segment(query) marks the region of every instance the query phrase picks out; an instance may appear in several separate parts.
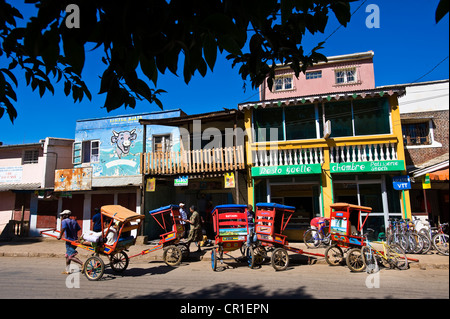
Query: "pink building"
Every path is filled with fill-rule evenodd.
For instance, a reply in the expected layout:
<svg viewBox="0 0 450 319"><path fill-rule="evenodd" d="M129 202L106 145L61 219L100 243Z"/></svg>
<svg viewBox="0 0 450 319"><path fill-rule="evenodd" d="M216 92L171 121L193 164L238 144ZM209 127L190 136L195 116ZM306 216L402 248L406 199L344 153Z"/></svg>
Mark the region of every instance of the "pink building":
<svg viewBox="0 0 450 319"><path fill-rule="evenodd" d="M9 237L13 230L5 227L14 227L14 235L20 234L24 235L36 236L40 233L37 228L50 228L49 225L56 225L56 214L51 214L53 201L58 205L58 200L51 201L55 196L54 191L55 169L65 168L73 166L71 161L73 140L47 137L38 143L11 145L0 145L0 236Z"/></svg>
<svg viewBox="0 0 450 319"><path fill-rule="evenodd" d="M374 51L327 57L329 62L322 62L308 69L306 73L301 73L297 79L290 67L281 67L277 69L273 87L270 91L265 81L260 87L260 100L263 101L318 94L364 90L375 88L373 61Z"/></svg>

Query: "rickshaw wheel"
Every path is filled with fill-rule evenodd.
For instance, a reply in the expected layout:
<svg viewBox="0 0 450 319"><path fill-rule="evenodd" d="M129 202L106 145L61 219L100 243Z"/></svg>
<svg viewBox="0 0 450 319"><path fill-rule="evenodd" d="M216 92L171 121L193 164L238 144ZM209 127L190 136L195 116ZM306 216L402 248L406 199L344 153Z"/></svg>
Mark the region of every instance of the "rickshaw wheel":
<svg viewBox="0 0 450 319"><path fill-rule="evenodd" d="M366 266L362 255L361 248L352 248L348 253L346 258L346 262L348 267L351 271L358 272L363 272Z"/></svg>
<svg viewBox="0 0 450 319"><path fill-rule="evenodd" d="M246 251L246 255L248 263L249 268L253 269L255 265L255 251L252 246L248 247Z"/></svg>
<svg viewBox="0 0 450 319"><path fill-rule="evenodd" d="M325 251L325 259L327 263L331 266L336 266L340 264L343 260L343 253L342 249L338 246L334 245L328 247Z"/></svg>
<svg viewBox="0 0 450 319"><path fill-rule="evenodd" d="M189 246L186 244L180 244L177 246L181 249L182 255L182 259L186 259L188 258L190 253Z"/></svg>
<svg viewBox="0 0 450 319"><path fill-rule="evenodd" d="M271 258L271 262L272 266L276 271L280 271L284 270L288 267L289 261L289 257L287 251L283 248L276 248L272 254Z"/></svg>
<svg viewBox="0 0 450 319"><path fill-rule="evenodd" d="M211 262L212 270L215 271L216 271L217 267L217 249L215 248L214 247L211 251Z"/></svg>
<svg viewBox="0 0 450 319"><path fill-rule="evenodd" d="M111 255L110 258L110 265L114 272L121 273L126 270L129 264L129 260L128 256L125 252L121 251L120 252L116 252Z"/></svg>
<svg viewBox="0 0 450 319"><path fill-rule="evenodd" d="M254 250L254 254L255 264L259 266L263 264L267 255L267 253L264 247L260 246L256 246Z"/></svg>
<svg viewBox="0 0 450 319"><path fill-rule="evenodd" d="M96 256L91 256L85 261L84 266L85 276L91 281L96 281L101 279L104 273L105 267L104 263L102 259Z"/></svg>
<svg viewBox="0 0 450 319"><path fill-rule="evenodd" d="M178 266L181 262L182 258L182 252L180 248L176 246L172 245L168 246L169 247L164 248L163 257L164 260L167 265L174 267Z"/></svg>

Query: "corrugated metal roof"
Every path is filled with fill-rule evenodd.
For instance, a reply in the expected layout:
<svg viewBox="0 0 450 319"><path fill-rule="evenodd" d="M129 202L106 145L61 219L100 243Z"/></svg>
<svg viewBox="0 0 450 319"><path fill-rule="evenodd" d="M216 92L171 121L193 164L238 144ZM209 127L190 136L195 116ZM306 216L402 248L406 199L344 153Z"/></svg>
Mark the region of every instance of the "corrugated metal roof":
<svg viewBox="0 0 450 319"><path fill-rule="evenodd" d="M41 184L39 183L0 183L0 191L4 191L23 190L36 190L41 189Z"/></svg>
<svg viewBox="0 0 450 319"><path fill-rule="evenodd" d="M253 102L246 102L238 105L240 111L247 109L262 107L262 108L269 107L279 107L282 105L289 105L308 104L318 102L336 101L341 100L361 98L381 97L386 95L390 96L394 94L401 96L405 94L406 90L404 86L388 86L384 87L377 87L373 89L339 92L333 92L303 96L289 97L280 98L280 99L265 100Z"/></svg>
<svg viewBox="0 0 450 319"><path fill-rule="evenodd" d="M120 176L98 177L93 177L92 180L92 187L94 188L105 187L110 187L133 186L140 186L142 182L142 178L141 174L136 176Z"/></svg>

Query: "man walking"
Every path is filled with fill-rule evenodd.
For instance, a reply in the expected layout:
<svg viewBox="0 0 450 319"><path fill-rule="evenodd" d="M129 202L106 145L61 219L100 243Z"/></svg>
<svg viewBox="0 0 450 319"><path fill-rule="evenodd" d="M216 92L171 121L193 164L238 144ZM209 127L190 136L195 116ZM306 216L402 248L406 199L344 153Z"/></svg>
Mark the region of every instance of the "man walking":
<svg viewBox="0 0 450 319"><path fill-rule="evenodd" d="M81 228L76 221L76 220L69 218L71 214L71 210L64 210L60 215L62 219L61 226L61 230L60 234L57 239L60 240L65 233L65 238L71 241L74 241L78 239L77 233ZM70 274L70 265L71 261L75 262L82 266L83 266L83 262L76 257L78 253L76 250L76 246L74 246L68 241L66 241L66 252L65 256L66 260L66 269L62 274Z"/></svg>

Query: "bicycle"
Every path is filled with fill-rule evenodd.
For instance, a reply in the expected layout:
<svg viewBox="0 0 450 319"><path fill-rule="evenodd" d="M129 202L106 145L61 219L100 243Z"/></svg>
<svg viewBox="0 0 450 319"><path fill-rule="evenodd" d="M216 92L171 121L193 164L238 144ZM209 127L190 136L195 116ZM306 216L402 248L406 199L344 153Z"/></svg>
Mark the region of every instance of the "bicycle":
<svg viewBox="0 0 450 319"><path fill-rule="evenodd" d="M419 234L421 234L427 237L434 249L443 254L448 256L449 254L448 248L449 244L449 235L444 233L444 228L448 227L448 223L444 223L439 225L439 227L431 227L430 223L431 223L429 219L426 219L427 223L419 230Z"/></svg>
<svg viewBox="0 0 450 319"><path fill-rule="evenodd" d="M394 268L398 268L400 270L404 270L408 269L408 260L405 251L397 244L388 244L385 242L375 241L371 242L367 240L368 236L365 233L366 241L366 246L361 247L361 254L363 257L364 262L366 266L366 270L369 274L380 270L379 269L378 264L381 263L389 266L390 269ZM379 250L375 248L372 244L380 244L383 246L383 250ZM370 232L374 231L373 229L369 229L366 231Z"/></svg>
<svg viewBox="0 0 450 319"><path fill-rule="evenodd" d="M304 235L303 236L303 240L305 244L308 248L317 248L321 246L322 245L326 246L330 245L331 241L331 233L325 234L325 233L324 229L327 227L323 227L320 233L317 229L311 228L305 231Z"/></svg>
<svg viewBox="0 0 450 319"><path fill-rule="evenodd" d="M447 227L449 223L444 223L439 225L438 229L438 233L433 236L432 241L433 244L436 250L442 254L446 255L447 257L449 254L449 235L444 233L443 229Z"/></svg>

